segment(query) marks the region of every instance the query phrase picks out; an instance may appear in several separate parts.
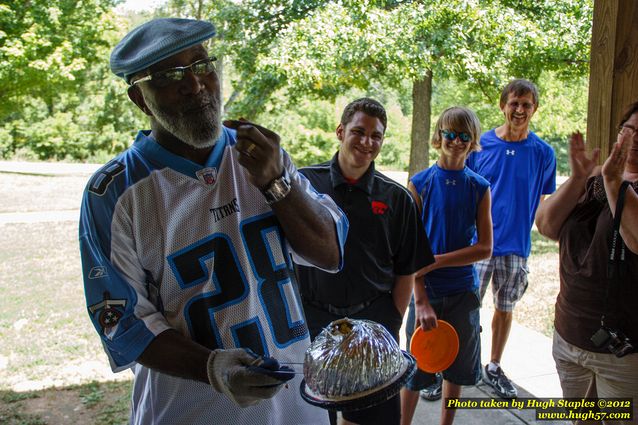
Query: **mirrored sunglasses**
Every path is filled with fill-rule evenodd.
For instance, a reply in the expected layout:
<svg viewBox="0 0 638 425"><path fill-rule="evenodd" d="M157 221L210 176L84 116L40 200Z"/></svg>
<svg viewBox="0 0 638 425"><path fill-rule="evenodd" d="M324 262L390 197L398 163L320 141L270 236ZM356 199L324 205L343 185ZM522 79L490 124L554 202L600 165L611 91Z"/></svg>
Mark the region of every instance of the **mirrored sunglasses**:
<svg viewBox="0 0 638 425"><path fill-rule="evenodd" d="M471 140L471 135L465 132L457 132L445 130L440 130L441 134L445 139L449 141L453 141L458 137L461 142L466 143L470 142Z"/></svg>

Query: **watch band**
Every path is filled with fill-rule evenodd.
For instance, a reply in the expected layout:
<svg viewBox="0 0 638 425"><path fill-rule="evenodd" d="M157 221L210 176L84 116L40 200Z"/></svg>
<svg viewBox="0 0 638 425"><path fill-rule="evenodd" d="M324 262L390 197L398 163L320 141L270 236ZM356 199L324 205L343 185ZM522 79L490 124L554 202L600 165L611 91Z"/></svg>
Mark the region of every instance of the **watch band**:
<svg viewBox="0 0 638 425"><path fill-rule="evenodd" d="M284 166L284 170L281 176L275 179L269 184L267 188L262 190L262 194L263 194L268 205L271 205L283 199L290 193L291 189L291 184L289 174L286 168Z"/></svg>

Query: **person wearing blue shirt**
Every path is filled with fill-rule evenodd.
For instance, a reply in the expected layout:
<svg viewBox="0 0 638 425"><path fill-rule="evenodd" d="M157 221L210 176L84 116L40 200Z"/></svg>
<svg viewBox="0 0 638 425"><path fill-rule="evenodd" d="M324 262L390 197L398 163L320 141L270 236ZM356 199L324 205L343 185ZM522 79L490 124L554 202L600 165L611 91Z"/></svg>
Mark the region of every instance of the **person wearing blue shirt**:
<svg viewBox="0 0 638 425"><path fill-rule="evenodd" d="M556 160L553 148L529 129L530 121L539 106L538 90L532 82L522 79L514 79L502 90L500 107L505 119L504 124L483 134L481 138L481 151L470 154L467 163L468 167L490 181L493 198L492 209L494 244L492 257L476 264L481 282L481 298L485 295L487 287L491 281L495 309L492 322L491 362L483 368L483 379L501 398L515 398L518 392L504 373L500 364L511 327L513 310L527 288L527 259L531 250L531 233L536 211L544 196L555 192Z"/></svg>
<svg viewBox="0 0 638 425"><path fill-rule="evenodd" d="M310 340L293 274L291 260L336 273L343 264L343 252L347 230L347 218L329 197L319 195L296 169L274 132L246 121L222 121L220 81L215 68L215 59L202 43L216 35L215 25L205 21L175 18L159 18L144 23L127 34L113 50L110 63L112 71L126 82L129 99L149 118L150 129L139 131L133 144L90 177L83 196L79 232L87 311L104 347L113 371L133 370L130 425L237 423L241 424L277 424L288 423L314 425L328 422L323 411L303 401L298 390L302 377L285 372L274 359L288 363L302 359Z"/></svg>
<svg viewBox="0 0 638 425"><path fill-rule="evenodd" d="M417 275L425 274L425 279L416 279L414 287L414 303L409 306L414 313L416 324L426 331L437 326L437 319L445 320L454 327L459 337L459 351L453 363L443 373L442 392L445 398L460 398L462 385L474 385L479 381L481 373L480 350L480 318L479 279L473 263L491 256L492 245L491 198L489 184L486 179L464 166L468 154L479 149L480 124L475 112L463 107L450 107L442 113L436 125L432 139L432 146L440 150L440 156L435 165L414 175L410 180L408 188L417 201L423 225L428 235L436 262L420 270ZM410 425L418 399L419 390L423 390L435 377L419 370L406 385L402 395L402 425ZM449 409L442 403L440 424L453 424L455 409ZM416 325L409 315L406 331L411 332Z"/></svg>

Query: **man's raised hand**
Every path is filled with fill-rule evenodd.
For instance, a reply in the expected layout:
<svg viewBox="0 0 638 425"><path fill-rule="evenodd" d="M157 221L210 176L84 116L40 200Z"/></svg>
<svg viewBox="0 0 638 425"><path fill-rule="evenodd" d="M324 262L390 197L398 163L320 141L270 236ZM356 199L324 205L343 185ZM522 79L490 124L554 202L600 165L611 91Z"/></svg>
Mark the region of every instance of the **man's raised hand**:
<svg viewBox="0 0 638 425"><path fill-rule="evenodd" d="M238 162L247 170L250 182L260 190L264 189L274 180L282 175L283 171L283 161L280 148L280 136L266 128L242 119L238 120L228 120L224 121L224 125L229 128L237 130L237 142L235 147L239 154Z"/></svg>

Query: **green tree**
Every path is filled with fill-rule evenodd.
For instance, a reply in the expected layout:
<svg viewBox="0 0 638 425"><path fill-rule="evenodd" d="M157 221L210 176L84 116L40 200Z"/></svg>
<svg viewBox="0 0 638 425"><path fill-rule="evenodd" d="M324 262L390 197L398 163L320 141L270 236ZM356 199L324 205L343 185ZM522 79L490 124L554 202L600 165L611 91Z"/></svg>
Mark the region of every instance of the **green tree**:
<svg viewBox="0 0 638 425"><path fill-rule="evenodd" d="M102 157L121 151L132 139L131 128L138 128L142 117L127 105L126 85L111 74L108 65L111 48L128 28L128 22L112 13L113 0L39 0L27 2L0 2L0 91L3 101L0 105L0 158L20 155L36 159L64 159L85 160L99 152Z"/></svg>
<svg viewBox="0 0 638 425"><path fill-rule="evenodd" d="M354 0L338 2L292 1L234 3L218 10L216 17L227 23L223 47L232 59L238 74L232 85L240 91L228 108L251 118L282 106L272 101L271 94L283 90L285 100L293 104L308 95L332 100L353 86L368 92L378 85L399 90L407 79L412 83L412 153L410 169L412 173L427 164L432 82L452 79L466 82L470 90L476 90L495 105L500 87L511 77L525 77L537 82L543 70L554 70L559 77L572 77L587 74L592 11L592 2L515 1L509 0L436 0L413 2L370 1Z"/></svg>
<svg viewBox="0 0 638 425"><path fill-rule="evenodd" d="M379 164L405 167L409 161L411 173L428 165L429 121L450 104L464 104L477 110L485 129L498 124L502 117L496 106L500 87L513 76L530 78L541 86L541 108L533 123L535 130L561 148L567 135L566 122L574 122L582 129L586 104L586 80L592 1L508 0L436 0L406 1L344 0L337 2L310 0L220 1L202 0L171 0L167 6L152 13L157 16L179 15L212 20L217 25L219 35L212 41L211 52L220 58L227 114L260 120L285 135L286 147L301 164L327 159L336 148L333 131L340 107L356 96L371 95L387 105L391 121ZM0 94L0 157L26 151L38 158L80 158L117 153L129 144L134 130L145 126L146 118L129 105L124 84L107 70L111 47L132 27L151 16L147 13L118 17L110 9L116 0L33 0L26 5L0 0Z"/></svg>
<svg viewBox="0 0 638 425"><path fill-rule="evenodd" d="M115 30L115 20L107 17L115 1L111 0L9 0L0 2L0 96L3 100L0 104L0 122L21 109L33 96L42 99L49 110L53 110L54 100L61 91L70 91L82 84L86 77L86 70L91 68L98 61L103 59L99 52L108 46L106 34Z"/></svg>

